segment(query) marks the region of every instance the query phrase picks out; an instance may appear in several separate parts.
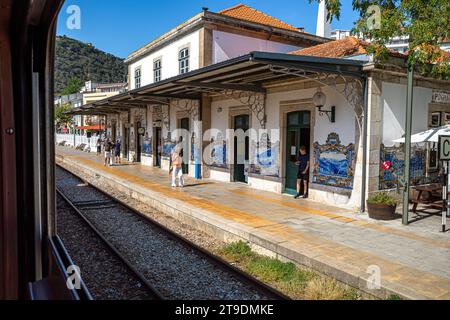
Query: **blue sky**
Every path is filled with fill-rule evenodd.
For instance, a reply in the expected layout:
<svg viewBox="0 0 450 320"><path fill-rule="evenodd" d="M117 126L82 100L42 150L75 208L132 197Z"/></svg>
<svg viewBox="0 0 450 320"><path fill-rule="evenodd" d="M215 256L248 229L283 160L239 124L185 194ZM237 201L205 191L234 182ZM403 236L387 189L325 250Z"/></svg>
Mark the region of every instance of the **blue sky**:
<svg viewBox="0 0 450 320"><path fill-rule="evenodd" d="M304 27L307 32L315 33L318 5L314 3L310 4L308 0L202 0L167 0L163 1L145 0L66 0L65 5L60 12L57 35L65 35L86 42L91 42L95 47L123 58L130 53L146 44L155 38L200 12L202 7L207 7L212 11L218 11L240 3L244 3L255 8L298 27ZM353 12L350 0L343 0L343 8L340 21L333 21L333 28L351 29L358 13ZM66 21L69 16L66 12L69 5L78 5L81 10L81 30L69 30L66 25Z"/></svg>

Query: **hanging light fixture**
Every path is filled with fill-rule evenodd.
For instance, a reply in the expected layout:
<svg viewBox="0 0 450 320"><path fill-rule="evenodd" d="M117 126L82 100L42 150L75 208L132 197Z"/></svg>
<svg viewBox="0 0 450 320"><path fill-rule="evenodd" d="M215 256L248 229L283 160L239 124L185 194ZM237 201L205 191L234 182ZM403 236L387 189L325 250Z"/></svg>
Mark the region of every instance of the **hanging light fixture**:
<svg viewBox="0 0 450 320"><path fill-rule="evenodd" d="M322 91L320 86L317 91L314 95L312 99L315 106L319 110L319 114L320 116L327 115L330 121L330 122L335 123L336 115L336 108L335 106L331 107L331 110L322 110L325 105L327 101L327 97L326 96Z"/></svg>

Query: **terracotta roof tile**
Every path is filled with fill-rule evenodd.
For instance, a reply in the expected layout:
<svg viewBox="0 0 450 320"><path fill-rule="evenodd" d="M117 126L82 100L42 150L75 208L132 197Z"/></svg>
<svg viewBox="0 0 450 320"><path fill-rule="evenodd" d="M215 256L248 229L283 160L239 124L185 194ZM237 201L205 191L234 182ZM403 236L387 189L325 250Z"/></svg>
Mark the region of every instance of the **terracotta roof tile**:
<svg viewBox="0 0 450 320"><path fill-rule="evenodd" d="M243 4L240 4L218 12L220 14L235 18L260 24L293 31L299 31L297 28L287 23L275 18L260 11Z"/></svg>
<svg viewBox="0 0 450 320"><path fill-rule="evenodd" d="M302 49L296 51L290 52L290 54L322 57L339 58L355 55L367 53L366 48L369 44L367 42L357 39L353 37L348 37L343 39L329 42L322 44Z"/></svg>
<svg viewBox="0 0 450 320"><path fill-rule="evenodd" d="M356 55L362 55L367 53L366 49L369 45L369 43L363 40L355 38L350 36L343 39L332 41L322 44L302 49L296 51L290 52L290 54L312 56L334 58L341 58ZM395 57L405 57L406 55L393 50L389 50L389 55Z"/></svg>

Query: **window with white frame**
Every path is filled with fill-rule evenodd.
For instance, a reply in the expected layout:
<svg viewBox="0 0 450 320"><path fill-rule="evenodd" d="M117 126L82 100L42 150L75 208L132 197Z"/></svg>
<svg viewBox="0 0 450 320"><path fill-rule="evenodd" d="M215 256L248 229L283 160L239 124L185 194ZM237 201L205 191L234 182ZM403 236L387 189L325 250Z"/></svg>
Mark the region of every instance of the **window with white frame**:
<svg viewBox="0 0 450 320"><path fill-rule="evenodd" d="M186 47L186 48L181 49L179 52L179 74L183 74L189 72L189 48Z"/></svg>
<svg viewBox="0 0 450 320"><path fill-rule="evenodd" d="M135 87L136 89L141 87L141 67L139 67L135 69Z"/></svg>
<svg viewBox="0 0 450 320"><path fill-rule="evenodd" d="M161 77L162 63L161 59L158 59L154 61L154 82L158 82L161 81Z"/></svg>

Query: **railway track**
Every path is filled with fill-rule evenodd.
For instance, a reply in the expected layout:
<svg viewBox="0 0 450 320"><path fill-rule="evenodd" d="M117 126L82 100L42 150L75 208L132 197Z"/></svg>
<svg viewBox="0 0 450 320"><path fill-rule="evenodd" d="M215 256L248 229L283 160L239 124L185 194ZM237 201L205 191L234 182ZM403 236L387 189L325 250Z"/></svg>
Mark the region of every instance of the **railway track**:
<svg viewBox="0 0 450 320"><path fill-rule="evenodd" d="M285 300L289 298L277 291L231 265L143 214L85 181L73 173L62 167L57 166L56 175L56 184L59 194L72 204L74 208L81 213L86 221L113 249L119 255L157 292L162 299L177 300L181 299L194 300Z"/></svg>
<svg viewBox="0 0 450 320"><path fill-rule="evenodd" d="M83 288L85 292L86 300L161 300L162 296L111 244L84 215L80 209L57 188L58 228L60 235L57 243L64 253L63 257L68 257L68 261L62 265L66 267L73 266L80 268Z"/></svg>

